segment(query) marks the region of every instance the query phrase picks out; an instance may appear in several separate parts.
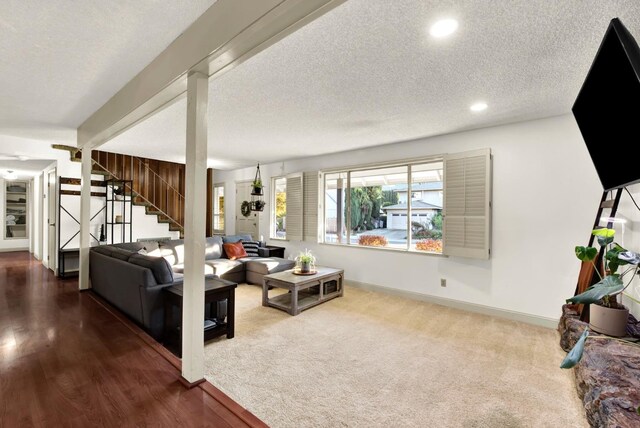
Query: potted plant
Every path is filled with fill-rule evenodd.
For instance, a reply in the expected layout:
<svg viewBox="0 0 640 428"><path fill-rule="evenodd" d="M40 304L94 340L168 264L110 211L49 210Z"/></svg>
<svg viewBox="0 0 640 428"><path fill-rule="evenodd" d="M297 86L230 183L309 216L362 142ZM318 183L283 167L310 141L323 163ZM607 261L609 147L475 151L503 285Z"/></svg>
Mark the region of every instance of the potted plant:
<svg viewBox="0 0 640 428"><path fill-rule="evenodd" d="M119 201L122 200L123 200L124 188L120 185L113 185L112 192L114 196L114 199Z"/></svg>
<svg viewBox="0 0 640 428"><path fill-rule="evenodd" d="M580 304L590 304L590 323L589 328L596 332L615 337L620 337L626 334L629 310L620 303L618 298L631 283L638 271L640 262L640 255L636 253L625 249L613 241L615 230L606 228L597 228L591 233L596 237L604 255L601 269L594 262L598 254L598 249L591 247L575 246L575 254L582 262L591 262L601 280L582 293L567 299L567 303ZM581 360L585 342L590 332L586 328L582 335L560 366L564 368L571 368ZM617 271L622 267L622 272Z"/></svg>
<svg viewBox="0 0 640 428"><path fill-rule="evenodd" d="M261 179L257 178L252 182L253 191L252 194L255 195L262 195L263 184L262 183Z"/></svg>
<svg viewBox="0 0 640 428"><path fill-rule="evenodd" d="M266 204L263 200L257 200L253 202L253 210L258 211L263 211L264 208Z"/></svg>
<svg viewBox="0 0 640 428"><path fill-rule="evenodd" d="M315 260L316 262L315 256L313 256L310 250L306 249L304 251L299 253L295 260L299 268L300 273L307 273L312 272L315 266Z"/></svg>

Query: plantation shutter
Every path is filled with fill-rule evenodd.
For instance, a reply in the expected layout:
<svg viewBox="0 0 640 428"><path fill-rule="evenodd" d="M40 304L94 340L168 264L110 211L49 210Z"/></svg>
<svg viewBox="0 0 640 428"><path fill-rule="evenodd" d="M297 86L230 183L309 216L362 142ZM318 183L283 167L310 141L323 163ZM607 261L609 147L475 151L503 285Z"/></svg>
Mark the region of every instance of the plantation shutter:
<svg viewBox="0 0 640 428"><path fill-rule="evenodd" d="M444 156L444 189L443 254L451 256L457 256L481 259L490 259L491 211L491 157L490 148Z"/></svg>
<svg viewBox="0 0 640 428"><path fill-rule="evenodd" d="M314 242L318 242L318 199L319 191L318 186L319 180L319 176L318 172L306 172L304 175L304 195L303 218L304 241Z"/></svg>
<svg viewBox="0 0 640 428"><path fill-rule="evenodd" d="M301 241L303 237L303 175L300 173L288 175L286 178L286 239L294 241Z"/></svg>

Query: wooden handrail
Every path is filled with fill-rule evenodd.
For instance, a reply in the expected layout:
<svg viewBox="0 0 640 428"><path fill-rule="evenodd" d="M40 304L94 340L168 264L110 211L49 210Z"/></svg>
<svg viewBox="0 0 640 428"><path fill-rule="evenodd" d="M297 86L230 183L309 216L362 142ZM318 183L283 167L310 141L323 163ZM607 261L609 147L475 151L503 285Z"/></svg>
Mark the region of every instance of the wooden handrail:
<svg viewBox="0 0 640 428"><path fill-rule="evenodd" d="M167 182L147 165L138 159L144 168L144 172L153 174L154 180L154 187L153 185L154 196L152 202L150 195L144 194L142 187L138 190L133 188L133 185L127 186L131 192L141 199L158 213L166 218L182 230L184 230L184 225L172 215L168 213L169 209L169 205L164 209L158 206L157 202L155 181L156 177L160 180L161 187L164 183L166 187L165 203L168 203L169 198L167 193L171 190L172 193L177 196L178 206L177 210L179 215L184 208L184 196L174 187ZM123 179L123 177L119 177L98 161L92 158L93 163L110 175L118 179Z"/></svg>

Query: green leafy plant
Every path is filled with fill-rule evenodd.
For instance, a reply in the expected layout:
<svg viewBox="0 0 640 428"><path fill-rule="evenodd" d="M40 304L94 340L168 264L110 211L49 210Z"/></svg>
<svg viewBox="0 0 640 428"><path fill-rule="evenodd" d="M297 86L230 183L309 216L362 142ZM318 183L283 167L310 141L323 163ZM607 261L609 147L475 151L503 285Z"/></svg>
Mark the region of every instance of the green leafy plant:
<svg viewBox="0 0 640 428"><path fill-rule="evenodd" d="M640 255L626 249L614 242L615 230L606 228L599 228L592 231L604 255L601 269L594 262L598 258L599 250L593 247L575 246L576 257L583 262L588 262L592 263L600 281L590 287L582 293L567 299L567 303L580 304L596 304L612 308L623 308L622 304L618 302L618 296L624 292L638 272L640 261ZM572 368L582 359L585 343L588 338L595 338L599 336L590 336L587 328L583 333L572 349L567 355L561 364L560 368ZM629 278L625 285L625 277ZM622 272L617 272L623 266Z"/></svg>
<svg viewBox="0 0 640 428"><path fill-rule="evenodd" d="M262 188L263 186L261 179L257 179L252 182L252 186L255 188Z"/></svg>
<svg viewBox="0 0 640 428"><path fill-rule="evenodd" d="M617 300L617 296L623 292L630 284L634 276L637 272L640 261L640 254L627 250L613 241L615 229L599 228L592 232L596 237L604 255L603 274L595 263L599 251L595 248L579 246L575 247L575 253L578 259L584 262L591 262L601 280L582 293L567 299L567 303L582 304L590 304L594 303L613 308L621 307ZM623 266L628 266L622 273L618 273L618 269ZM626 286L623 279L631 272Z"/></svg>
<svg viewBox="0 0 640 428"><path fill-rule="evenodd" d="M315 264L316 259L314 255L312 254L310 250L306 249L305 250L299 253L295 260L297 262L301 264Z"/></svg>

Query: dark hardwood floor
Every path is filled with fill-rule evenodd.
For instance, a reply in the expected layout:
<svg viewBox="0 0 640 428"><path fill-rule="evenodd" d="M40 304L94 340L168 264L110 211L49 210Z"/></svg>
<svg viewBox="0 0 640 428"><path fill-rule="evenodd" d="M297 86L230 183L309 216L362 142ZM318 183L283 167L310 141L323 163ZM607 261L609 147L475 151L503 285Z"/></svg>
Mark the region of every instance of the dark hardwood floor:
<svg viewBox="0 0 640 428"><path fill-rule="evenodd" d="M26 252L0 253L0 427L39 426L76 426L80 427L109 426L233 427L266 426L253 415L208 383L188 390L179 382L179 360L174 360L138 328L123 318L89 292L78 292L76 279L59 279Z"/></svg>

